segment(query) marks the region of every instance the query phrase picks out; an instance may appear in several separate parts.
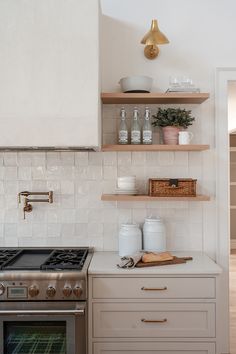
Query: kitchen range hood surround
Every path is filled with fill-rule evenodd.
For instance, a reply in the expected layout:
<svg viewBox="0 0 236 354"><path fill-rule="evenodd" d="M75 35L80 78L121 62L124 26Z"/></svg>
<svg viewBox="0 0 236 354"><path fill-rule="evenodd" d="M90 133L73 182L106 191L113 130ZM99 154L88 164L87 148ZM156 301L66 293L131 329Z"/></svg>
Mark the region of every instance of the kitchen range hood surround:
<svg viewBox="0 0 236 354"><path fill-rule="evenodd" d="M99 0L87 0L83 2L76 0L65 1L61 0L42 1L20 0L13 0L8 2L0 2L0 21L1 25L0 38L0 50L1 54L0 73L0 150L6 150L89 150L93 151L99 149L101 144L100 123L101 119L99 67L99 27L100 7Z"/></svg>
<svg viewBox="0 0 236 354"><path fill-rule="evenodd" d="M86 151L91 152L95 151L99 151L99 148L94 146L94 147L87 146L75 147L67 146L69 147L48 147L44 146L40 147L33 147L21 146L23 147L18 146L10 147L0 146L0 151L7 152L28 152L53 151L58 152L81 151L81 152Z"/></svg>

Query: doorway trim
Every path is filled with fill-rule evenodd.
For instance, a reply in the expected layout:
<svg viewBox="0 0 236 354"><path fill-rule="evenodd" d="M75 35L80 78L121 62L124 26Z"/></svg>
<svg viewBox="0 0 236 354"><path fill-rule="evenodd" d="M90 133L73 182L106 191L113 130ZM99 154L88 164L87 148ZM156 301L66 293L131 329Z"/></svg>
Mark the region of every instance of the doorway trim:
<svg viewBox="0 0 236 354"><path fill-rule="evenodd" d="M217 239L217 243L216 262L222 267L223 272L220 278L220 287L221 291L219 291L220 301L220 306L218 309L218 315L221 320L217 322L221 324L218 333L221 333L220 337L222 338L221 343L220 353L229 353L230 320L229 313L229 266L230 246L229 223L230 218L229 191L229 144L228 121L228 81L236 81L236 67L230 68L216 68L216 85L215 89L216 97L215 105L216 109L216 186L217 230L218 230Z"/></svg>
<svg viewBox="0 0 236 354"><path fill-rule="evenodd" d="M230 242L230 247L231 251L232 249L236 249L236 240L235 239L231 239Z"/></svg>

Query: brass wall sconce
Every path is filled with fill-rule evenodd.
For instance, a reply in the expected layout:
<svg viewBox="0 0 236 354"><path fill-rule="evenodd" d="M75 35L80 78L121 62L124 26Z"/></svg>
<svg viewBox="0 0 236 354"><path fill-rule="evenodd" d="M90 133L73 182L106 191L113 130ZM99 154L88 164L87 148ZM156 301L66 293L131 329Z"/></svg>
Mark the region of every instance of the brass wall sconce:
<svg viewBox="0 0 236 354"><path fill-rule="evenodd" d="M30 212L33 210L33 206L29 203L36 202L44 202L53 203L53 191L45 192L33 192L23 191L18 194L18 199L19 205L21 202L21 196L25 197L24 200L24 205L23 209L24 215L24 220L25 218L25 214L26 212ZM45 199L34 198L36 199L29 199L28 196L32 196L31 195L37 196L36 195L40 196L44 196L45 195L49 197Z"/></svg>
<svg viewBox="0 0 236 354"><path fill-rule="evenodd" d="M141 41L141 43L145 45L144 51L144 55L149 59L153 59L157 57L159 53L159 49L157 45L160 44L165 44L169 43L169 41L165 35L159 30L157 20L155 19L153 20L152 21L151 28L147 34L145 35Z"/></svg>

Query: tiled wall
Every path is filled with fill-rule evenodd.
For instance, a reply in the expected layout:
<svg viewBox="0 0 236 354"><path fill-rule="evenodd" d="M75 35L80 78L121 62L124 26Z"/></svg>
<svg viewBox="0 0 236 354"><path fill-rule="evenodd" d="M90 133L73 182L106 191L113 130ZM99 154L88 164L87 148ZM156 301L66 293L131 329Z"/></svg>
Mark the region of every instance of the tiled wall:
<svg viewBox="0 0 236 354"><path fill-rule="evenodd" d="M136 175L138 186L140 192L147 192L147 180L151 177L193 177L198 179L198 192L206 192L205 187L212 183L204 176L204 165L208 164L204 159L206 152L114 152L31 152L7 153L0 153L0 246L79 246L86 245L93 246L100 250L117 250L119 225L124 222L134 222L142 224L146 216L159 216L163 217L167 230L167 243L169 249L182 250L204 250L204 221L208 216L204 207L204 203L198 202L105 202L101 201L101 193L114 193L116 186L116 177L124 175ZM26 220L23 220L22 204L18 204L17 193L24 190L35 191L54 191L54 204L34 203L32 212L26 214ZM120 106L104 106L104 118L103 123L104 139L116 139L116 129ZM200 133L202 120L198 119L192 129L197 143L206 143ZM208 221L206 228L207 232L211 226ZM195 108L195 114L199 113L199 108ZM132 107L127 107L130 115Z"/></svg>
<svg viewBox="0 0 236 354"><path fill-rule="evenodd" d="M136 174L138 182L139 189L145 191L148 177L157 175L182 176L191 175L191 164L201 166L201 153L133 153L125 152L119 153L55 152L41 153L2 153L0 159L0 242L1 246L68 246L91 245L100 250L117 250L117 235L120 223L133 221L141 224L147 215L159 215L163 217L167 226L169 247L175 249L202 249L202 212L201 203L169 202L128 203L124 202L104 202L100 200L102 192L110 193L115 191L117 175ZM32 212L26 214L26 220L23 220L22 204L18 205L17 193L24 190L35 191L54 191L54 204L34 203Z"/></svg>
<svg viewBox="0 0 236 354"><path fill-rule="evenodd" d="M117 202L101 202L101 192L110 193L114 192L116 185L116 175L136 174L140 191L145 191L147 186L146 179L152 176L191 176L191 164L198 165L201 171L201 153L174 153L170 152L160 153L110 153L67 152L63 153L49 152L51 153L5 153L1 155L0 179L0 245L5 246L72 246L91 245L100 250L117 250L117 235L120 222L132 222L142 223L145 217L151 215L159 215L163 217L167 225L169 249L202 249L202 210L201 203L174 202L151 202L145 203ZM23 220L22 204L18 206L17 193L24 190L35 191L54 191L54 204L34 203L32 213L26 214L26 220Z"/></svg>

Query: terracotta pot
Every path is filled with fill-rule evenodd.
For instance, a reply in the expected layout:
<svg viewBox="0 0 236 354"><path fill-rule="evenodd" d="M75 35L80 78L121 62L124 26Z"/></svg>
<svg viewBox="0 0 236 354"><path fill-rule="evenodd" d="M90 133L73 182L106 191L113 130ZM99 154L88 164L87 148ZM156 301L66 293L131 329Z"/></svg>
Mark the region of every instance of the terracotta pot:
<svg viewBox="0 0 236 354"><path fill-rule="evenodd" d="M163 140L164 144L173 145L177 145L178 143L178 134L181 129L181 128L174 126L165 126L167 127L162 127L163 135Z"/></svg>

